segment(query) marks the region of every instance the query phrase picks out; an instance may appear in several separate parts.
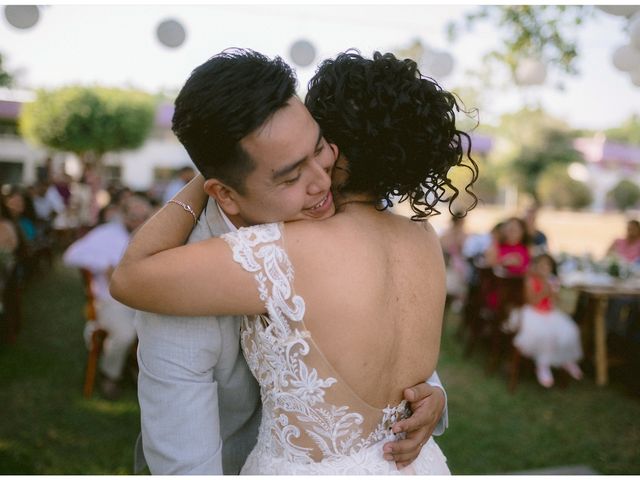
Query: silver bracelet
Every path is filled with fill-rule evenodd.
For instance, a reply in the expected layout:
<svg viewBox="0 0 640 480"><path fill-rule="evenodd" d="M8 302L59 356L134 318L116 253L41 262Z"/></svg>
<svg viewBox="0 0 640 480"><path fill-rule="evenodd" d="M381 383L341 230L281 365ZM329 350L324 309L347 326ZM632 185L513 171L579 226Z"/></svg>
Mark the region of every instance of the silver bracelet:
<svg viewBox="0 0 640 480"><path fill-rule="evenodd" d="M171 199L166 203L173 203L178 205L182 207L186 212L190 213L193 217L194 223L194 227L197 223L197 216L195 212L191 206L185 203L178 200Z"/></svg>

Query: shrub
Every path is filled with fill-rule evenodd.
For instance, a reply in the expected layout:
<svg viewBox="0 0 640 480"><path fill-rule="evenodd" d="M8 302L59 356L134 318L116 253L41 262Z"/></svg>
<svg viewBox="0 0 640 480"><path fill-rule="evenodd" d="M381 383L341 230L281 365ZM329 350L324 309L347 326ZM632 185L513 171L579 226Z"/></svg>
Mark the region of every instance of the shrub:
<svg viewBox="0 0 640 480"><path fill-rule="evenodd" d="M562 165L555 165L548 168L541 174L536 188L536 192L541 203L556 208L582 209L588 206L592 203L593 199L592 193L586 184L573 179L568 175L566 166Z"/></svg>
<svg viewBox="0 0 640 480"><path fill-rule="evenodd" d="M607 194L613 201L619 210L625 210L636 205L640 199L640 188L634 182L624 179L623 179Z"/></svg>

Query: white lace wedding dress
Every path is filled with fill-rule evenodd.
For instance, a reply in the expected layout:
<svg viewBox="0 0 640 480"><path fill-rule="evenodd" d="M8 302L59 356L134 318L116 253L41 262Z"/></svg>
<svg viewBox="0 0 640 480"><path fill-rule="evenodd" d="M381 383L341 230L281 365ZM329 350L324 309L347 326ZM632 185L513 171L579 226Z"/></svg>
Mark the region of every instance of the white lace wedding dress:
<svg viewBox="0 0 640 480"><path fill-rule="evenodd" d="M432 438L423 448L418 458L406 469L398 471L394 463L383 459L382 444L395 438L390 429L391 425L408 414L405 402L382 410L365 403L339 376L314 342L304 323L305 303L292 289L294 271L283 246L283 224L269 224L245 228L222 236L232 248L234 260L255 276L260 297L265 303L268 316L250 317L242 325L241 344L248 364L260 385L263 408L257 443L240 473L273 475L288 474L304 475L313 474L449 474L445 458Z"/></svg>

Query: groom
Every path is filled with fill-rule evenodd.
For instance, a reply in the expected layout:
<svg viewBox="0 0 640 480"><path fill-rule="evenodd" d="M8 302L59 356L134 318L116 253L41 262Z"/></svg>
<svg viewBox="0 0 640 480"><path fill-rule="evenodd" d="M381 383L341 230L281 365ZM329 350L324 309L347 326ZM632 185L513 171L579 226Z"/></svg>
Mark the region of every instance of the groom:
<svg viewBox="0 0 640 480"><path fill-rule="evenodd" d="M330 176L337 154L335 146L327 144L318 125L295 94L296 79L289 66L278 58L271 60L253 51L233 50L218 54L194 70L176 99L173 130L206 180L205 187L210 199L189 239L189 243L217 236L242 226L283 220L324 219L334 214ZM145 460L154 474L237 474L256 441L260 414L259 388L249 371L240 350L238 317L178 317L139 312L137 316L139 378L138 385L142 430L141 437ZM394 428L407 432L407 439L385 445L385 456L401 464L412 461L438 424L437 434L446 428L446 398L435 374L429 381L437 385L420 384L404 392L414 412L410 418L398 423ZM251 134L267 126L274 113L288 108L287 122L303 133L272 141ZM286 168L273 171L273 160L294 156ZM210 275L225 275L213 270Z"/></svg>

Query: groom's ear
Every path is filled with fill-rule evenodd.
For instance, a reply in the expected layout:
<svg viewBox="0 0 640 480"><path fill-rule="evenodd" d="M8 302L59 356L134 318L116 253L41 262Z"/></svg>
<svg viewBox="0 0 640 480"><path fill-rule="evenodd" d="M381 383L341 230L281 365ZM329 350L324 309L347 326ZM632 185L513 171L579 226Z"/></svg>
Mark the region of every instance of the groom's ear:
<svg viewBox="0 0 640 480"><path fill-rule="evenodd" d="M211 197L216 200L218 204L227 215L239 215L239 210L238 205L235 199L238 195L236 191L219 180L214 178L212 178L205 181L204 186L205 192Z"/></svg>

